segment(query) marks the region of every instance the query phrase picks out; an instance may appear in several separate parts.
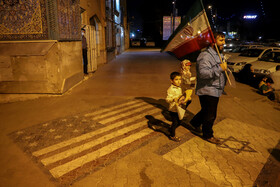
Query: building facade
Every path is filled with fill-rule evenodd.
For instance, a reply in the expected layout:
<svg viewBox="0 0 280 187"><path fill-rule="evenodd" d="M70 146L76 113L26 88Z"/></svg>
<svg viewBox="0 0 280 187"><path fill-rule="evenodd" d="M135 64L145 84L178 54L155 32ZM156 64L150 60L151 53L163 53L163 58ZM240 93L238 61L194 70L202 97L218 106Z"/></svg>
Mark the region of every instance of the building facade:
<svg viewBox="0 0 280 187"><path fill-rule="evenodd" d="M129 28L127 22L127 7L126 0L106 0L106 41L107 57L109 61L117 55L129 48Z"/></svg>
<svg viewBox="0 0 280 187"><path fill-rule="evenodd" d="M106 22L105 15L105 0L82 0L80 1L81 13L81 28L84 28L86 31L86 35L88 51L88 72L92 72L96 71L98 66L107 62L105 40L106 42L105 35Z"/></svg>
<svg viewBox="0 0 280 187"><path fill-rule="evenodd" d="M116 50L123 45L117 45L117 33L108 39L108 24L106 7L107 3L106 0L28 0L24 1L0 1L0 93L49 93L60 94L65 92L83 79L83 64L81 34L81 28L85 28L88 50L88 72L92 72L96 71L99 65L108 62L107 54L108 48L108 43L112 43ZM125 48L119 50L120 54Z"/></svg>

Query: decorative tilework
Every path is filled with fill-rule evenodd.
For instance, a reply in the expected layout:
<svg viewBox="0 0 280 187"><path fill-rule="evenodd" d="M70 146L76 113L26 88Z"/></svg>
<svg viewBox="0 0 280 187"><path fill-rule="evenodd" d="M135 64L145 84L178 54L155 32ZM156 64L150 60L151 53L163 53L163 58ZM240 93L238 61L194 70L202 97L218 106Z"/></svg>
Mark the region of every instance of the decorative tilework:
<svg viewBox="0 0 280 187"><path fill-rule="evenodd" d="M46 13L45 0L4 0L0 2L0 40L15 40L36 39L48 39L48 34Z"/></svg>
<svg viewBox="0 0 280 187"><path fill-rule="evenodd" d="M70 41L75 40L81 40L80 23L80 11L79 0L59 0L55 1L51 0L0 0L0 40L41 40L45 39L64 40Z"/></svg>
<svg viewBox="0 0 280 187"><path fill-rule="evenodd" d="M59 0L58 3L58 18L59 32L60 40L79 40L81 39L80 24L80 13L79 0Z"/></svg>

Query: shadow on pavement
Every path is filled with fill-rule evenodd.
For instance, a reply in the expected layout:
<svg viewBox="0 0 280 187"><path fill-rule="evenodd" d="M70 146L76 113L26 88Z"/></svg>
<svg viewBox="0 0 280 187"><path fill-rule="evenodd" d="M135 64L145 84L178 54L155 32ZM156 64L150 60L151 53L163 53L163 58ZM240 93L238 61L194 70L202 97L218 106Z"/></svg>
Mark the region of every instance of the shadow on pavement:
<svg viewBox="0 0 280 187"><path fill-rule="evenodd" d="M154 118L154 116L150 115L149 115L144 116L149 120L148 123L148 127L154 131L163 133L165 136L169 137L170 133L169 132L170 125L161 120ZM139 99L158 108L162 110L162 114L166 120L171 122L171 118L168 109L168 103L163 99L155 99L147 97L137 97L134 99ZM182 124L180 125L189 130L191 130L191 127L188 125L190 120L193 118L194 114L187 110L186 109L185 116L182 120Z"/></svg>
<svg viewBox="0 0 280 187"><path fill-rule="evenodd" d="M275 159L279 162L280 162L280 149L274 148L275 149L270 149L268 150Z"/></svg>
<svg viewBox="0 0 280 187"><path fill-rule="evenodd" d="M155 99L147 97L137 97L134 99L138 99L143 101L154 106L155 107L156 107L162 110L162 114L166 120L171 121L171 118L167 109L168 107L168 103L163 99Z"/></svg>
<svg viewBox="0 0 280 187"><path fill-rule="evenodd" d="M145 118L148 119L148 127L153 130L157 132L161 132L162 133L168 137L170 136L170 132L169 131L170 125L158 119L157 119L150 115L146 115Z"/></svg>
<svg viewBox="0 0 280 187"><path fill-rule="evenodd" d="M276 186L280 186L280 180L279 176L280 170L279 163L280 165L280 140L277 145L274 148L268 149L268 152L270 152L270 156L267 160L261 171L258 176L254 183L253 187L264 186L272 187Z"/></svg>

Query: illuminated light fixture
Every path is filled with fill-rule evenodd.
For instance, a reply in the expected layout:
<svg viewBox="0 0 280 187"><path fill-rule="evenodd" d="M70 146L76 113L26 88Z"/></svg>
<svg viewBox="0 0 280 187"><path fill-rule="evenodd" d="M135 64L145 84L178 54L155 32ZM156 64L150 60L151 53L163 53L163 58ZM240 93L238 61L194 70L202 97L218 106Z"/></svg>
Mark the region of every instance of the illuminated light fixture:
<svg viewBox="0 0 280 187"><path fill-rule="evenodd" d="M257 15L245 15L244 14L243 19L256 19L257 17Z"/></svg>
<svg viewBox="0 0 280 187"><path fill-rule="evenodd" d="M201 34L201 31L199 29L198 34Z"/></svg>

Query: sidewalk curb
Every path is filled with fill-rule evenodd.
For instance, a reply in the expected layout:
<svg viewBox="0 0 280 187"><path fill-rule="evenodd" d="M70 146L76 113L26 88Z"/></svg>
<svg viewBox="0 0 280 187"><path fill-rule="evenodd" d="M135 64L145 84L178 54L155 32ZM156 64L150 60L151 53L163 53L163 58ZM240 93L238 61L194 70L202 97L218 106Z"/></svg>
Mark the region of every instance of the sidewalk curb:
<svg viewBox="0 0 280 187"><path fill-rule="evenodd" d="M92 73L91 73L86 76L84 76L84 79L79 82L64 93L60 94L48 94L50 93L42 94L34 94L30 93L16 94L0 94L0 104L11 103L23 101L33 100L45 97L58 97L63 96L67 94L71 94L71 91L79 85L86 81L92 77L94 72Z"/></svg>

